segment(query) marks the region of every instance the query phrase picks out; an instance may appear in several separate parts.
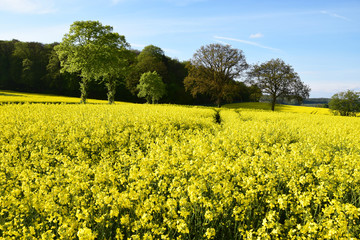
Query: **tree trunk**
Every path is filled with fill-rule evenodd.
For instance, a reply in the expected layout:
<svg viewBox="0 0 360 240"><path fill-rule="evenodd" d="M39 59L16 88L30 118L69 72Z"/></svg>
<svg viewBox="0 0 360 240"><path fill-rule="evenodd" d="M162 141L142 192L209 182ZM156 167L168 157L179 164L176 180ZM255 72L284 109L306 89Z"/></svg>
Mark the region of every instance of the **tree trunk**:
<svg viewBox="0 0 360 240"><path fill-rule="evenodd" d="M88 80L86 79L82 79L80 83L81 99L81 103L86 104L87 96L88 84Z"/></svg>
<svg viewBox="0 0 360 240"><path fill-rule="evenodd" d="M216 103L219 109L220 107L221 109L221 97L218 97L216 101Z"/></svg>
<svg viewBox="0 0 360 240"><path fill-rule="evenodd" d="M110 78L106 84L108 92L107 95L108 99L108 103L111 104L113 104L115 100L116 88L116 82L115 80Z"/></svg>
<svg viewBox="0 0 360 240"><path fill-rule="evenodd" d="M277 97L273 97L272 99L271 106L271 110L274 111L275 110L276 98Z"/></svg>

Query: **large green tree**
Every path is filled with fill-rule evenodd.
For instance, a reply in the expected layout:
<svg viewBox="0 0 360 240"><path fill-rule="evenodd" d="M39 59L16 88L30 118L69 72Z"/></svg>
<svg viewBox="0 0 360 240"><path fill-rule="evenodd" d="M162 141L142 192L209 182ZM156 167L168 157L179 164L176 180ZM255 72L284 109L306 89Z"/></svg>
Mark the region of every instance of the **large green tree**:
<svg viewBox="0 0 360 240"><path fill-rule="evenodd" d="M78 73L81 77L80 87L81 93L81 102L86 103L88 85L91 80L104 80L108 89L108 99L111 104L114 100L114 92L116 88L116 83L118 78L122 77L128 63L128 50L129 44L126 42L125 37L114 32L112 27L107 25L103 25L98 21L75 21L70 27L69 33L65 34L61 43L55 47L57 53L61 62L62 70L71 73Z"/></svg>
<svg viewBox="0 0 360 240"><path fill-rule="evenodd" d="M301 81L299 76L290 65L286 64L283 60L279 59L273 59L269 61L261 64L257 64L252 67L251 71L249 71L249 76L252 82L256 84L260 88L264 94L268 94L271 99L271 108L274 112L276 102L278 98L294 98L300 101L309 97L310 88Z"/></svg>
<svg viewBox="0 0 360 240"><path fill-rule="evenodd" d="M242 72L247 69L248 65L246 62L244 54L241 50L233 48L229 45L215 44L209 44L211 45L203 46L197 50L187 67L189 72L187 77L184 79L184 83L186 90L191 92L194 97L199 94L205 94L211 97L220 108L222 101L231 101L240 91L235 81L240 77Z"/></svg>
<svg viewBox="0 0 360 240"><path fill-rule="evenodd" d="M360 93L349 90L346 91L337 93L333 95L329 103L329 107L332 111L334 114L338 114L342 116L356 116L360 111Z"/></svg>
<svg viewBox="0 0 360 240"><path fill-rule="evenodd" d="M106 60L105 58L103 62L104 63L103 68L102 80L104 81L108 91L107 95L109 104L114 103L116 90L119 81L125 79L126 76L130 69L130 65L135 57L135 55L129 50L123 47L119 48L115 47L112 52L109 48L109 53L111 53Z"/></svg>

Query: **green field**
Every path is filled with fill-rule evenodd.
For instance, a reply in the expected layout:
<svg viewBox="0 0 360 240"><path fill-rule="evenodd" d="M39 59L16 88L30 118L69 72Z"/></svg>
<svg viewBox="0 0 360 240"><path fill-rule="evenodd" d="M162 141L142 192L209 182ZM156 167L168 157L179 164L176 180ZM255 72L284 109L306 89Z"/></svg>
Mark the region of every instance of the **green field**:
<svg viewBox="0 0 360 240"><path fill-rule="evenodd" d="M360 119L327 115L305 111L303 107L279 106L276 112L264 110L266 106L260 103L227 105L222 108L140 104L31 104L42 97L43 102L48 103L57 98L43 95L31 95L0 91L0 100L0 115L0 239L232 239L360 239ZM29 99L29 104L9 104L11 98L18 99L19 95ZM67 97L63 102L72 102Z"/></svg>

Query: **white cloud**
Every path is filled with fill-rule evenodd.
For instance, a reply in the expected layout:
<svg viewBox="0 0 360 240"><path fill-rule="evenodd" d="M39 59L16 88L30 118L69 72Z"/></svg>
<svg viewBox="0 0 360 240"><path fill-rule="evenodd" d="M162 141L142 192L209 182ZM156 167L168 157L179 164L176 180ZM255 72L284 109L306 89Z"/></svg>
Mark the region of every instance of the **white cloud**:
<svg viewBox="0 0 360 240"><path fill-rule="evenodd" d="M53 1L51 0L0 0L0 11L7 11L19 13L28 13L43 14L53 12L55 11L53 7Z"/></svg>
<svg viewBox="0 0 360 240"><path fill-rule="evenodd" d="M225 40L234 41L250 45L262 48L271 50L276 51L280 51L280 49L278 49L262 45L255 42L244 40L232 38L216 36L213 37L216 39L220 39Z"/></svg>
<svg viewBox="0 0 360 240"><path fill-rule="evenodd" d="M261 38L265 36L261 33L255 33L257 34L252 34L248 37L252 39L258 38Z"/></svg>
<svg viewBox="0 0 360 240"><path fill-rule="evenodd" d="M350 21L350 19L344 16L338 15L338 14L326 11L321 11L321 13L332 17L338 18L343 20Z"/></svg>

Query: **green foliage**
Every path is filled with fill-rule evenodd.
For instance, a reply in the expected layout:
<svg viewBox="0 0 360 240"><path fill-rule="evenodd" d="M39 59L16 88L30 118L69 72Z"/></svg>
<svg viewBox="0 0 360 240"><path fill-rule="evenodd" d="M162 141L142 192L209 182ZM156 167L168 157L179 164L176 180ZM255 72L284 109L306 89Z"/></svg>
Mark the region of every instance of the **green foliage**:
<svg viewBox="0 0 360 240"><path fill-rule="evenodd" d="M242 51L237 49L232 48L228 45L216 44L209 44L211 45L203 46L197 50L187 67L189 72L188 76L184 80L185 89L190 92L194 97L200 94L205 94L211 97L214 102L220 107L222 101L231 101L241 91L235 81L248 66Z"/></svg>
<svg viewBox="0 0 360 240"><path fill-rule="evenodd" d="M46 77L47 82L46 83L48 89L46 90L59 95L78 96L78 92L79 86L78 87L79 77L73 74L66 72L61 72L61 66L59 58L57 52L52 48L51 54L49 54L49 58L46 67L47 72Z"/></svg>
<svg viewBox="0 0 360 240"><path fill-rule="evenodd" d="M333 95L329 103L329 107L335 115L348 116L356 116L360 111L360 93L349 90L346 91L337 93Z"/></svg>
<svg viewBox="0 0 360 240"><path fill-rule="evenodd" d="M152 45L149 45L145 47L144 48L141 52L138 57L139 62L140 61L147 56L150 56L155 58L156 60L161 61L165 58L165 56L164 51L160 48L156 46Z"/></svg>
<svg viewBox="0 0 360 240"><path fill-rule="evenodd" d="M46 63L48 59L47 55L51 53L51 47L52 46L34 42L16 42L14 45L13 57L19 72L17 75L18 79L16 81L28 89L28 91L42 91L44 83L46 74Z"/></svg>
<svg viewBox="0 0 360 240"><path fill-rule="evenodd" d="M152 72L156 71L164 80L167 76L167 67L164 62L165 58L164 53L161 48L151 45L144 48L136 58L136 62L132 65L131 70L126 77L126 85L129 90L134 94L138 93L137 85L139 84L139 80L142 74L148 72Z"/></svg>
<svg viewBox="0 0 360 240"><path fill-rule="evenodd" d="M272 107L273 112L275 108L276 100L280 97L295 98L299 101L303 101L304 99L309 97L310 88L301 81L299 76L290 65L285 64L284 60L278 59L273 59L269 61L261 64L255 64L249 73L250 79L261 89L263 93L270 95L271 99Z"/></svg>
<svg viewBox="0 0 360 240"><path fill-rule="evenodd" d="M74 96L78 94L78 79L74 74L64 73L60 73L60 62L56 53L53 49L57 43L49 44L45 44L34 42L21 42L17 40L10 41L0 41L0 89L15 90L25 92L50 93L60 95Z"/></svg>
<svg viewBox="0 0 360 240"><path fill-rule="evenodd" d="M179 60L166 57L165 62L167 69L167 73L166 78L163 78L164 83L167 85L167 95L163 99L170 103L185 104L194 104L193 99L191 95L185 91L184 83L183 82L188 73L186 69L186 62L180 62Z"/></svg>
<svg viewBox="0 0 360 240"><path fill-rule="evenodd" d="M15 91L52 94L66 96L80 96L79 84L82 80L78 72L70 73L66 71L61 71L62 68L59 57L54 47L60 43L45 44L29 42L21 42L17 40L10 41L0 41L0 89L6 89ZM142 73L150 71L157 71L166 85L168 94L161 99L165 102L181 104L193 104L194 100L191 95L185 92L183 81L187 74L185 63L179 61L163 55L163 51L157 47L151 45L143 50L141 63L137 64L139 52L135 50L129 50L126 48L121 51L119 62L116 68L105 70L108 71L117 70L116 77L110 78L110 75L98 79L100 81L88 81L86 85L87 93L89 98L104 99L107 97L110 103L115 96L117 101L138 102L142 100L137 97L137 91L136 87L139 82ZM131 69L128 68L127 64L131 64Z"/></svg>
<svg viewBox="0 0 360 240"><path fill-rule="evenodd" d="M162 97L166 94L166 87L162 80L161 76L154 71L155 72L151 72L143 73L141 76L139 84L137 86L138 91L139 89L138 97L144 98L149 102L155 103L156 102Z"/></svg>
<svg viewBox="0 0 360 240"><path fill-rule="evenodd" d="M138 91L137 86L142 74L148 72L152 72L156 71L162 78L163 82L167 85L168 94L163 97L163 100L170 103L185 104L193 104L193 99L190 94L185 91L183 80L187 75L187 71L185 67L185 63L181 62L176 59L172 59L166 56L161 48L153 45L150 45L145 47L138 55L135 62L131 65L131 69L127 75L125 80L126 82L126 87L133 95L137 95Z"/></svg>
<svg viewBox="0 0 360 240"><path fill-rule="evenodd" d="M65 34L62 42L54 48L59 56L62 68L62 71L66 71L72 73L79 73L82 79L80 89L82 102L86 103L87 91L89 81L94 80L116 81L115 79L120 77L128 64L128 57L129 53L125 49L130 46L126 41L124 36L112 32L113 28L107 25L103 26L99 21L75 21L70 27L69 33ZM113 97L108 101L113 103ZM113 96L114 92L108 96ZM111 87L112 91L115 88Z"/></svg>
<svg viewBox="0 0 360 240"><path fill-rule="evenodd" d="M249 88L249 94L250 92L249 100L252 102L259 102L262 96L262 92L260 88L256 85L251 85Z"/></svg>

